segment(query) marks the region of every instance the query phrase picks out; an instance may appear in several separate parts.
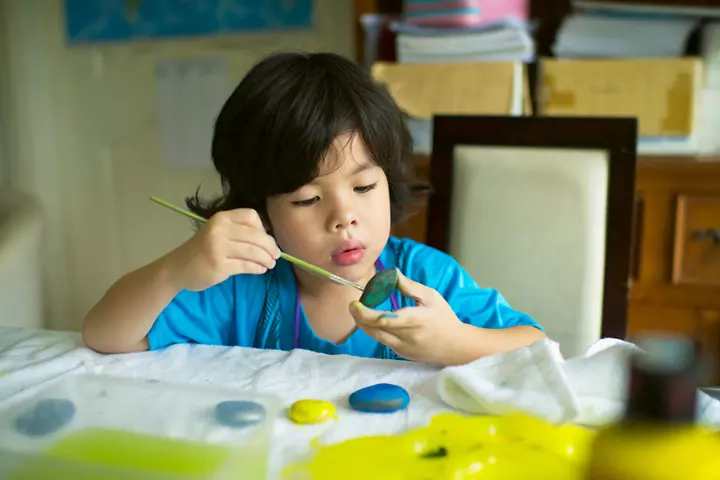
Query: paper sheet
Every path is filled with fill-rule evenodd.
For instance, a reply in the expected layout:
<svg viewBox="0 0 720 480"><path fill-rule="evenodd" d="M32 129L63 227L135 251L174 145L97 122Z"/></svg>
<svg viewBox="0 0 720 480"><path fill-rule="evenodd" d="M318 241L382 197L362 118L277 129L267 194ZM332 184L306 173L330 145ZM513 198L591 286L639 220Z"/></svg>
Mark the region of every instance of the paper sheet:
<svg viewBox="0 0 720 480"><path fill-rule="evenodd" d="M687 41L692 31L700 21L694 18L642 18L615 16L599 16L581 13L575 13L565 19L559 31L552 51L560 58L631 58L654 57L678 57L683 55Z"/></svg>
<svg viewBox="0 0 720 480"><path fill-rule="evenodd" d="M712 156L720 153L720 88L712 88L706 87L701 91L702 99L702 109L700 113L699 130L699 153L702 155Z"/></svg>
<svg viewBox="0 0 720 480"><path fill-rule="evenodd" d="M720 22L713 22L708 24L704 27L702 39L702 57L705 70L705 86L712 89L720 90Z"/></svg>
<svg viewBox="0 0 720 480"><path fill-rule="evenodd" d="M156 79L157 111L165 164L183 167L211 167L211 143L214 124L217 115L229 93L227 60L223 57L210 57L198 59L164 59L157 62L156 69Z"/></svg>

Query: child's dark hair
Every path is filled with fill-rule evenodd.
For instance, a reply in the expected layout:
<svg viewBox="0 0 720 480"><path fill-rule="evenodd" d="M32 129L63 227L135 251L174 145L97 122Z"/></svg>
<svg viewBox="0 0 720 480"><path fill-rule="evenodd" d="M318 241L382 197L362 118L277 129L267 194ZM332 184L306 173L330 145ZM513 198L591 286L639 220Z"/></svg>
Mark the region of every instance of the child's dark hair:
<svg viewBox="0 0 720 480"><path fill-rule="evenodd" d="M277 53L263 59L253 67L236 88L222 108L216 120L212 145L212 156L215 167L221 178L223 194L214 200L203 202L197 193L185 200L188 208L206 219L219 211L240 208L254 208L269 225L266 213L266 198L292 192L313 180L318 174L321 161L336 137L343 132L353 131L361 135L372 158L384 171L388 179L393 221L403 218L414 201L429 190L425 184L414 182L411 162L412 140L400 110L388 92L374 81L367 71L354 62L332 53Z"/></svg>

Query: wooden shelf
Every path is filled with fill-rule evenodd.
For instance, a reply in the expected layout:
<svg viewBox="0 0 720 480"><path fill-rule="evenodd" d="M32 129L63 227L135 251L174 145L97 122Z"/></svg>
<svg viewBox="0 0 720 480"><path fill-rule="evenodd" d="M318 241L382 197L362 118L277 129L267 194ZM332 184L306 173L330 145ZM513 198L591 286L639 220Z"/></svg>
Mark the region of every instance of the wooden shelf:
<svg viewBox="0 0 720 480"><path fill-rule="evenodd" d="M638 157L636 185L638 190L676 189L689 190L716 190L720 184L720 157L712 157L675 156L671 157Z"/></svg>
<svg viewBox="0 0 720 480"><path fill-rule="evenodd" d="M638 165L650 167L657 166L669 165L685 165L689 164L708 165L710 166L706 168L715 168L716 165L720 164L720 156L701 156L689 155L685 156L681 155L657 156L638 155Z"/></svg>
<svg viewBox="0 0 720 480"><path fill-rule="evenodd" d="M687 335L701 343L705 353L713 355L718 367L710 384L720 384L720 288L708 281L695 285L673 283L678 251L697 254L683 257L691 258L690 269L696 267L701 257L703 262L717 262L717 252L712 249L710 260L696 253L709 246L696 244L690 249L676 245L678 236L682 237L688 233L678 227L677 214L679 198L698 198L709 195L720 199L720 155L707 157L687 155L650 156L638 155L635 187L636 193L632 277L629 295L628 327L631 334L649 330L668 330ZM538 57L550 55L557 31L566 15L571 11L571 0L530 0L530 17L539 26L534 31ZM357 60L362 62L364 41L359 22L360 15L367 13L399 14L402 9L402 0L357 0ZM424 241L426 231L425 204L417 205L417 213L408 220L393 226L393 235ZM648 5L672 5L720 8L720 0L617 0L617 3L630 3ZM714 218L715 206L710 207L695 206L693 221L698 224L687 228L716 227ZM413 165L420 180L428 177L430 156L417 154ZM531 97L535 99L536 69L532 63L529 69L531 89ZM696 34L689 40L688 53L693 54L698 50Z"/></svg>

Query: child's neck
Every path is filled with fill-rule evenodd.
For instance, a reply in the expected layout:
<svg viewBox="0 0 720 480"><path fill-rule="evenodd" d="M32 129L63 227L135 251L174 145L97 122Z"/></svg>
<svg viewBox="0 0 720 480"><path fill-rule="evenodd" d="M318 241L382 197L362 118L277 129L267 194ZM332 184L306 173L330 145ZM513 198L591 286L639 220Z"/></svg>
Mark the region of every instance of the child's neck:
<svg viewBox="0 0 720 480"><path fill-rule="evenodd" d="M298 291L308 322L316 336L336 344L344 343L356 330L357 326L349 311L349 304L359 299L361 292L353 288L330 281L324 278L311 275L299 275L297 271ZM373 268L359 283L364 286L375 273Z"/></svg>
<svg viewBox="0 0 720 480"><path fill-rule="evenodd" d="M351 287L334 282L330 280L296 268L295 273L297 281L298 291L302 298L317 300L333 299L344 298L359 299L361 292ZM364 287L375 274L374 267L357 283Z"/></svg>

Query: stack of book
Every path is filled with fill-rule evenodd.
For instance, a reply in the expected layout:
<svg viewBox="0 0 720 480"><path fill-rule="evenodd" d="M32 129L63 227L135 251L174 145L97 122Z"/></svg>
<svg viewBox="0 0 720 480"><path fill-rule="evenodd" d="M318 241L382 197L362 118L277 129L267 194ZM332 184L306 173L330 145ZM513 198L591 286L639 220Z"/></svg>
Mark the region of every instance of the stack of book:
<svg viewBox="0 0 720 480"><path fill-rule="evenodd" d="M638 118L638 153L650 155L720 153L720 100L720 65L720 41L720 27L715 23L705 21L720 17L720 8L687 7L678 2L676 6L625 4L613 1L573 1L573 13L567 17L558 32L553 49L556 59L544 59L541 63L541 89L539 111L540 115L630 116ZM698 29L702 29L702 55L689 55L689 40Z"/></svg>
<svg viewBox="0 0 720 480"><path fill-rule="evenodd" d="M447 2L434 2L426 0L406 0L402 20L393 23L392 28L396 35L396 50L398 63L438 63L461 62L504 61L532 62L535 55L535 45L527 22L528 14L528 0L483 0Z"/></svg>
<svg viewBox="0 0 720 480"><path fill-rule="evenodd" d="M607 11L579 11L568 17L559 30L556 42L553 49L556 57L566 58L577 57L589 58L674 57L683 56L690 35L700 22L698 18L678 16L674 17L651 15L641 17L637 14L623 14Z"/></svg>
<svg viewBox="0 0 720 480"><path fill-rule="evenodd" d="M512 19L472 27L448 28L410 25L399 22L392 26L396 34L397 61L403 63L456 62L511 61L532 62L535 57L535 45L529 28L526 23Z"/></svg>

